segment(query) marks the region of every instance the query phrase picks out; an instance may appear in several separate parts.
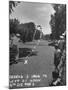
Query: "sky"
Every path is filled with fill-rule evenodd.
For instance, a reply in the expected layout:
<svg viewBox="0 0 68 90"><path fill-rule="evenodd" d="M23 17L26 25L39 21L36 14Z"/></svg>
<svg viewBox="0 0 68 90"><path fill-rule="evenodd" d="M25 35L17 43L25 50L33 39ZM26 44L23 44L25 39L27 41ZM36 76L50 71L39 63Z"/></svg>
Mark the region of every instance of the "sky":
<svg viewBox="0 0 68 90"><path fill-rule="evenodd" d="M14 13L13 11L10 17L11 18L17 18L20 22L21 23L34 22L36 26L37 25L41 25L42 29L42 32L45 34L50 34L51 32L50 24L49 23L51 18L51 14L55 14L53 13L55 12L51 4L44 3L34 2L23 2L23 1L17 5L14 9Z"/></svg>

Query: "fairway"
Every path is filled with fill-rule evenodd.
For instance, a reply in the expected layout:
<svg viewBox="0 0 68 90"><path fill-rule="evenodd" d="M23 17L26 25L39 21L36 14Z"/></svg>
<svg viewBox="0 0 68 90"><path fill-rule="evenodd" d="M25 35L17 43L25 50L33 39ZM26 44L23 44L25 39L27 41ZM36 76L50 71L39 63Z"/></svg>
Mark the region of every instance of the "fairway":
<svg viewBox="0 0 68 90"><path fill-rule="evenodd" d="M11 65L10 68L10 75L16 75L20 74L18 75L23 74L25 76L29 75L29 79L31 79L31 76L34 75L39 75L40 76L40 80L42 81L38 82L37 82L35 86L48 86L50 81L51 81L52 77L52 72L54 69L54 63L53 65L54 59L54 48L50 46L48 46L48 41L41 40L39 46L36 47L36 51L38 52L36 56L33 56L29 57L28 62L28 64L24 64L23 62L19 62L16 64ZM31 47L32 48L36 42L35 43L31 42L27 42L27 44L26 42L24 46L22 43L19 43L19 45L21 48L24 47Z"/></svg>

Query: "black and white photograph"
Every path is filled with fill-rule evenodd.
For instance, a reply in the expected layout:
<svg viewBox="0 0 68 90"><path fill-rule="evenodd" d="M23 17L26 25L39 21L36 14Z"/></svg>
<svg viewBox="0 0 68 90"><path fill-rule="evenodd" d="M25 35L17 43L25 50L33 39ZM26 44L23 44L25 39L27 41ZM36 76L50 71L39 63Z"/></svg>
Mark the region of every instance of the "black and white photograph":
<svg viewBox="0 0 68 90"><path fill-rule="evenodd" d="M62 86L66 86L66 32L66 4L50 3L37 2L19 1L9 1L9 87L10 89L25 88L44 87L49 87Z"/></svg>

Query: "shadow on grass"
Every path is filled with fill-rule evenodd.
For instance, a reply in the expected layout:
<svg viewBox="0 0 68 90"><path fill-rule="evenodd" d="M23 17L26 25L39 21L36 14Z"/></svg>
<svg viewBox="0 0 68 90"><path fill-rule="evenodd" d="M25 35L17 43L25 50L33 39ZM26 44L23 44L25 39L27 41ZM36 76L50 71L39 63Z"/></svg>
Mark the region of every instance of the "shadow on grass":
<svg viewBox="0 0 68 90"><path fill-rule="evenodd" d="M37 54L38 52L34 50L33 52L32 49L33 48L19 48L19 60L16 61L15 58L17 54L18 53L16 49L10 49L10 65L15 64L17 64L19 62L24 62L24 59L26 56L30 56L28 57L33 56L37 56ZM20 59L21 58L23 59Z"/></svg>
<svg viewBox="0 0 68 90"><path fill-rule="evenodd" d="M31 48L19 48L19 57L22 58L20 57L32 56L37 55L37 52L35 50L33 53Z"/></svg>

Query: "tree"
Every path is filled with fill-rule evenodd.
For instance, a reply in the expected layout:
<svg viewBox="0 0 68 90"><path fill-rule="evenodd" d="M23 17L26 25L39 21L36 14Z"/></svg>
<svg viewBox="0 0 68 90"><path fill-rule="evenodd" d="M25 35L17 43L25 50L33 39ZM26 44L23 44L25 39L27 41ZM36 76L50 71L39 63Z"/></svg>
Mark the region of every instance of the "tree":
<svg viewBox="0 0 68 90"><path fill-rule="evenodd" d="M64 4L54 4L53 7L55 11L54 15L51 15L51 19L50 23L52 32L51 35L53 39L59 39L59 36L63 34L61 33L64 33L66 30L66 5Z"/></svg>
<svg viewBox="0 0 68 90"><path fill-rule="evenodd" d="M38 30L36 30L36 33L34 39L36 40L40 39L40 31Z"/></svg>
<svg viewBox="0 0 68 90"><path fill-rule="evenodd" d="M18 32L17 31L17 26L19 23L20 22L16 19L10 19L9 17L9 24L10 34ZM16 7L18 3L21 3L18 1L9 1L9 16L12 12L14 7Z"/></svg>
<svg viewBox="0 0 68 90"><path fill-rule="evenodd" d="M28 41L32 41L33 40L33 36L35 31L35 24L32 22L28 22L30 23L19 24L17 28L18 28L18 34L19 32L21 36L21 40L24 42Z"/></svg>
<svg viewBox="0 0 68 90"><path fill-rule="evenodd" d="M10 34L14 34L12 33L16 34L18 31L17 26L19 25L19 21L16 19L10 19L9 25L10 33Z"/></svg>
<svg viewBox="0 0 68 90"><path fill-rule="evenodd" d="M13 10L13 7L16 7L18 3L21 3L18 1L9 1L9 14L11 14Z"/></svg>

